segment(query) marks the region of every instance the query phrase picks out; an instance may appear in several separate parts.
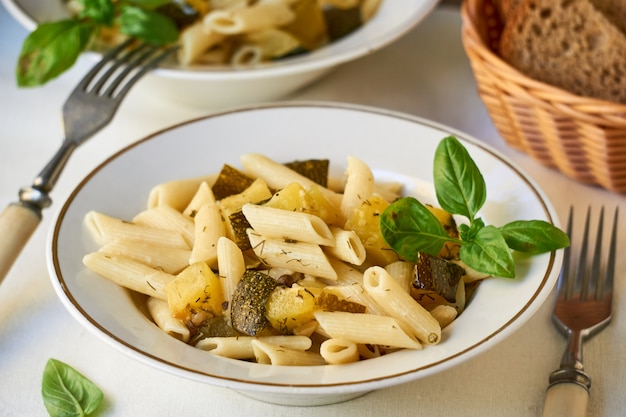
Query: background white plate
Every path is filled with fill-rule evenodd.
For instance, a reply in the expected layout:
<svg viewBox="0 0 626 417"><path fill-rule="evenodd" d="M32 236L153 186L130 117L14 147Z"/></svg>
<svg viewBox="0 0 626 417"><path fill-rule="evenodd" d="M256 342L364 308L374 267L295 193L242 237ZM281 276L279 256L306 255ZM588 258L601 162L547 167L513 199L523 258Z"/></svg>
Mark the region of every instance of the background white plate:
<svg viewBox="0 0 626 417"><path fill-rule="evenodd" d="M432 161L437 143L446 136L454 133L465 145L486 179L488 196L481 215L488 224L500 225L516 219L542 219L559 225L553 208L540 189L514 164L492 149L461 133L435 123L409 116L377 109L321 103L296 103L245 108L203 118L162 131L139 141L109 158L82 181L58 213L49 237L48 263L54 286L61 300L76 319L97 335L124 353L153 367L202 382L228 387L264 401L295 405L320 405L349 399L370 391L424 377L451 367L484 351L509 335L534 314L549 294L556 281L561 262L561 252L517 259L517 279L491 279L481 284L471 304L454 324L445 329L442 343L417 351L402 351L379 358L349 365L312 367L272 367L220 358L186 345L163 333L141 313L126 291L86 270L80 261L85 254L97 248L82 226L83 216L92 209L128 220L145 208L149 190L160 182L218 172L224 162L237 166L241 153L260 152L282 162L310 158L330 158L332 168L337 175L343 172L347 155L356 156L371 165L378 179L401 179L406 185L406 192L418 196L425 202L435 203L432 182Z"/></svg>

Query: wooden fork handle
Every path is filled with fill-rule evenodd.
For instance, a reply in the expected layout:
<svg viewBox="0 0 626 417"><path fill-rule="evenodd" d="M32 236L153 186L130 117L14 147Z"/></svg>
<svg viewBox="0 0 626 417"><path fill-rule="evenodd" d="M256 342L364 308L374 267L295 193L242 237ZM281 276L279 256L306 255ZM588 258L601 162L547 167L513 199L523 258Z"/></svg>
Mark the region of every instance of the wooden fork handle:
<svg viewBox="0 0 626 417"><path fill-rule="evenodd" d="M8 206L5 209L0 215L0 284L7 274L18 256L41 221L41 213L38 208L23 204L16 203Z"/></svg>

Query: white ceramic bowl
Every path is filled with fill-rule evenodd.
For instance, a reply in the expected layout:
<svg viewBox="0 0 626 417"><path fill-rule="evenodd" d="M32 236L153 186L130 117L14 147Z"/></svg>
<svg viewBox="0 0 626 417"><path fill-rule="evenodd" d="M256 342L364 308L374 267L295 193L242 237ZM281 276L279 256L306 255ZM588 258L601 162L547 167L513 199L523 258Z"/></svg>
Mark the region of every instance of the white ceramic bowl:
<svg viewBox="0 0 626 417"><path fill-rule="evenodd" d="M211 108L249 104L278 99L289 94L319 78L337 66L374 52L399 38L424 18L437 5L437 0L383 0L379 10L373 18L355 32L318 50L299 56L269 64L255 69L219 70L198 67L194 69L178 68L160 68L150 74L135 87L172 101L196 107ZM29 30L33 30L40 22L55 20L68 15L60 0L43 1L37 0L1 0L12 15Z"/></svg>
<svg viewBox="0 0 626 417"><path fill-rule="evenodd" d="M206 117L167 129L141 140L110 157L88 175L73 192L57 214L49 237L48 264L54 286L62 302L78 321L121 352L155 368L197 381L227 387L267 402L294 405L319 405L347 400L371 391L429 376L456 365L485 351L511 334L534 314L549 294L556 281L562 260L560 252L517 259L517 279L491 279L481 283L470 305L451 326L444 329L442 342L418 351L405 350L353 364L336 366L284 367L257 364L222 358L189 346L163 333L140 310L126 291L89 271L81 263L82 256L98 248L83 227L82 220L88 211L95 210L128 220L145 208L149 190L160 182L217 172L225 162L238 167L240 154L252 152L263 153L278 161L312 158L330 158L333 173L342 174L348 154L360 158L372 167L377 179L403 181L406 193L414 195L426 203L435 203L432 181L432 158L438 142L450 133L456 135L467 148L486 178L488 198L480 214L487 223L498 225L517 219L541 219L558 224L554 209L537 185L511 162L489 147L447 127L406 115L375 109L317 103L297 103L246 108Z"/></svg>

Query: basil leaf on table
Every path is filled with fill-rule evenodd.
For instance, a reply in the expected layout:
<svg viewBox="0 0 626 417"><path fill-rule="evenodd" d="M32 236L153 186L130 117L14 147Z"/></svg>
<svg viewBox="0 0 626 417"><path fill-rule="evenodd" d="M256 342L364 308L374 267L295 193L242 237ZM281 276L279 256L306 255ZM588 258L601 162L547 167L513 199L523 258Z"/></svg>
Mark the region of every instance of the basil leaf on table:
<svg viewBox="0 0 626 417"><path fill-rule="evenodd" d="M441 141L436 150L434 162L434 182L437 199L442 208L450 213L462 215L473 221L477 213L486 201L486 185L482 175L472 158L462 144L454 136L448 136Z"/></svg>
<svg viewBox="0 0 626 417"><path fill-rule="evenodd" d="M90 415L98 408L103 399L103 393L95 384L73 368L65 363L55 359L49 359L45 366L42 383L42 395L44 404L48 412L51 417L81 417Z"/></svg>

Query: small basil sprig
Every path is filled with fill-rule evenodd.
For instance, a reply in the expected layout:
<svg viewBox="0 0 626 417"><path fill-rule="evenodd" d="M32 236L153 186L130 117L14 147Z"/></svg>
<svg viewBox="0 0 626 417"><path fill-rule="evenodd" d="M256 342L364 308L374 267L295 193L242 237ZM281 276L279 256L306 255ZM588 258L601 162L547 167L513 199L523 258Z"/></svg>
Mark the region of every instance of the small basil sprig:
<svg viewBox="0 0 626 417"><path fill-rule="evenodd" d="M88 416L98 409L103 399L103 393L96 385L70 366L56 359L49 359L44 370L42 385L42 395L44 404L48 412L51 417L79 417Z"/></svg>
<svg viewBox="0 0 626 417"><path fill-rule="evenodd" d="M411 197L402 198L392 203L380 216L380 227L383 238L399 255L408 260L415 261L419 252L436 255L446 242L450 241L460 245L460 259L474 270L495 276L511 278L515 277L515 265L511 250L535 254L547 252L569 246L569 237L562 231L548 222L539 220L524 220L514 221L503 226L485 225L484 221L476 216L486 201L486 184L480 171L463 145L453 135L443 139L437 147L434 160L434 182L437 200L441 208L452 214L466 217L469 223L458 225L460 239L450 237L434 214L424 205L416 199Z"/></svg>
<svg viewBox="0 0 626 417"><path fill-rule="evenodd" d="M79 13L74 17L58 21L42 23L24 39L16 70L17 85L21 87L32 87L42 85L63 73L74 65L80 54L86 50L95 39L101 29L117 26L121 34L156 45L164 45L178 40L179 30L174 21L165 15L155 10L172 0L77 0L81 8Z"/></svg>

